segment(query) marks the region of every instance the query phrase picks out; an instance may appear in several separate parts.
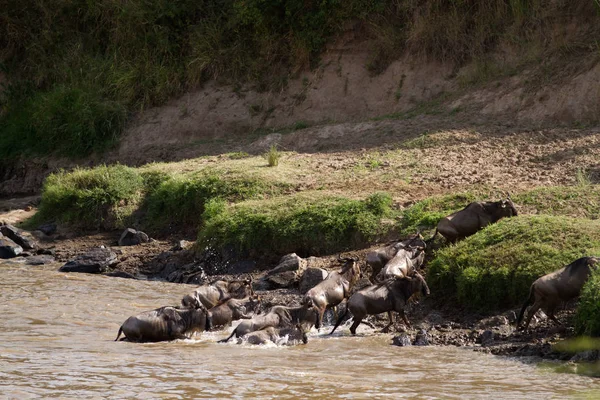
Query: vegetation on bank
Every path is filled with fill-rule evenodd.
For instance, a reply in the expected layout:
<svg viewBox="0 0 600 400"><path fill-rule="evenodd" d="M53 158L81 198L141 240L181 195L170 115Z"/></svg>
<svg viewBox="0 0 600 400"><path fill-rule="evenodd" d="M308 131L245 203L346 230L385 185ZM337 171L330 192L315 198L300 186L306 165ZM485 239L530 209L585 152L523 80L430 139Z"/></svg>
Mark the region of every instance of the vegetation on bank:
<svg viewBox="0 0 600 400"><path fill-rule="evenodd" d="M461 241L454 245L444 247L437 251L435 258L428 266L428 278L432 291L441 296L455 296L459 303L472 308L486 311L506 309L523 303L527 297L531 283L540 276L558 269L583 256L600 254L600 221L547 215L535 216L523 216L504 219Z"/></svg>
<svg viewBox="0 0 600 400"><path fill-rule="evenodd" d="M359 30L362 37L372 39L372 54L366 67L374 74L380 73L403 52L459 63L483 57L503 42L527 53L536 42L542 50L552 44L554 52L597 52L596 35L584 35L574 44L548 40L545 28L561 18L571 22L575 17L581 26L598 27L595 1L548 3L541 0L446 1L330 0L316 2L293 0L128 1L106 0L93 1L67 0L50 0L30 3L26 8L19 2L5 3L0 20L0 70L7 78L0 99L0 158L13 157L26 153L43 154L56 153L72 157L80 157L105 148L116 141L129 116L136 111L160 104L211 79L234 84L250 83L258 90L282 89L298 70L319 66L319 56L328 40L347 29Z"/></svg>
<svg viewBox="0 0 600 400"><path fill-rule="evenodd" d="M597 269L592 275L583 288L580 298L577 313L575 319L575 329L578 334L589 336L600 336L600 269Z"/></svg>

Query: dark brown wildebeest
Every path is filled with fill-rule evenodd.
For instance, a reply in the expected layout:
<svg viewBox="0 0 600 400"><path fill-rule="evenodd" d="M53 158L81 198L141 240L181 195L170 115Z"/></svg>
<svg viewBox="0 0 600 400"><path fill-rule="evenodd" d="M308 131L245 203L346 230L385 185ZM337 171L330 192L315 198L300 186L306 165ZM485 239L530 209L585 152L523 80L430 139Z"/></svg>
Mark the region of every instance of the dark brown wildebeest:
<svg viewBox="0 0 600 400"><path fill-rule="evenodd" d="M241 337L251 332L261 330L268 327L281 328L292 327L298 324L306 327L307 332L314 325L318 328L320 327L319 323L318 314L314 307L305 304L298 307L274 306L266 314L254 316L251 320L243 320L233 331L230 336L225 339L219 341L219 343L227 342L234 336Z"/></svg>
<svg viewBox="0 0 600 400"><path fill-rule="evenodd" d="M579 296L582 288L593 270L597 269L596 263L600 260L595 257L583 257L574 261L570 264L558 270L538 278L531 286L529 296L522 307L516 322L518 329L528 305L534 303L529 310L523 330L527 329L533 316L541 308L551 320L560 325L560 323L554 315L557 306L564 302L568 301Z"/></svg>
<svg viewBox="0 0 600 400"><path fill-rule="evenodd" d="M381 248L372 251L366 254L366 263L370 266L372 271L369 279L372 283L376 283L376 277L387 263L393 258L395 257L399 250L415 247L419 247L426 248L426 244L419 232L411 238L398 242L393 243Z"/></svg>
<svg viewBox="0 0 600 400"><path fill-rule="evenodd" d="M357 259L351 258L345 258L343 259L338 257L338 260L346 262L339 272L333 272L328 275L327 278L308 291L304 297L303 304L311 305L319 312L319 326L321 326L324 313L327 308L333 307L337 318L337 307L341 302L349 297L352 289L356 283L360 278L360 267Z"/></svg>
<svg viewBox="0 0 600 400"><path fill-rule="evenodd" d="M423 264L425 257L425 252L423 247L408 247L399 250L397 254L388 262L377 276L376 279L379 283L390 278L397 277L399 278L413 276Z"/></svg>
<svg viewBox="0 0 600 400"><path fill-rule="evenodd" d="M510 217L519 215L509 195L505 199L494 202L473 202L467 205L464 209L442 218L438 223L435 233L427 242L432 241L438 233L439 233L451 243L474 234L488 225L496 222L504 217Z"/></svg>
<svg viewBox="0 0 600 400"><path fill-rule="evenodd" d="M344 318L349 310L353 316L353 322L350 328L351 333L354 335L358 326L367 315L374 315L387 312L389 319L389 324L383 328L382 332L387 332L394 322L392 311L398 312L407 326L411 326L404 312L404 308L411 297L420 295L429 296L429 289L424 279L418 272L413 277L395 278L390 279L375 285L370 286L353 294L348 301L346 311L338 320L331 333L332 335L336 329Z"/></svg>
<svg viewBox="0 0 600 400"><path fill-rule="evenodd" d="M206 285L200 286L191 293L183 297L182 302L183 307L198 307L200 304L209 309L229 298L235 298L240 299L254 295L252 284L252 277L248 279L227 281L219 280Z"/></svg>
<svg viewBox="0 0 600 400"><path fill-rule="evenodd" d="M230 326L232 321L240 319L250 319L253 317L248 313L255 313L260 305L260 296L250 296L243 299L237 299L231 298L226 300L222 303L214 307L209 310L211 317L211 324L213 329L219 327Z"/></svg>
<svg viewBox="0 0 600 400"><path fill-rule="evenodd" d="M116 342L122 333L126 336L122 340L126 339L133 342L154 342L188 338L195 332L199 332L210 329L210 320L208 311L204 307L196 308L182 308L167 306L143 313L138 315L129 317L122 325L119 329Z"/></svg>
<svg viewBox="0 0 600 400"><path fill-rule="evenodd" d="M245 335L242 338L238 339L238 344L245 343L256 345L263 345L271 342L280 345L280 344L287 345L294 345L300 343L300 341L305 344L308 342L308 338L304 330L301 325L297 324L295 327L281 328L268 327L261 330L252 332Z"/></svg>

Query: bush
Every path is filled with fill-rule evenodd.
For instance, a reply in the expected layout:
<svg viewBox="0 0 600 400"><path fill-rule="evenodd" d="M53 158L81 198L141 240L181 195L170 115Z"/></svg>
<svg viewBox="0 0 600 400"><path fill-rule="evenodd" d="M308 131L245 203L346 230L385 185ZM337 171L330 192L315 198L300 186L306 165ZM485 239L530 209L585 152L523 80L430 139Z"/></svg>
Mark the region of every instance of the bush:
<svg viewBox="0 0 600 400"><path fill-rule="evenodd" d="M143 179L135 169L121 165L107 166L103 165L90 169L78 168L70 172L63 171L52 174L46 179L43 189L39 212L32 223L49 219L91 227L103 227L108 228L121 225L122 220L131 213L141 198L144 188Z"/></svg>
<svg viewBox="0 0 600 400"><path fill-rule="evenodd" d="M264 157L267 161L269 167L273 167L278 165L281 155L278 151L276 145L272 145L269 150L264 156Z"/></svg>
<svg viewBox="0 0 600 400"><path fill-rule="evenodd" d="M145 203L147 225L152 227L189 225L196 226L201 222L206 203L212 199L221 199L233 202L246 200L272 194L278 191L277 186L256 178L248 177L233 177L223 178L213 172L208 171L199 173L192 177L174 176L161 180L147 196Z"/></svg>
<svg viewBox="0 0 600 400"><path fill-rule="evenodd" d="M391 205L391 197L379 194L362 201L338 197L331 197L319 199L307 199L299 197L260 204L244 203L227 208L211 209L210 217L205 214L206 219L199 232L198 241L203 245L212 245L218 248L233 246L240 252L249 251L255 254L280 255L293 252L305 255L320 255L345 250L366 244L385 232L380 219L389 212Z"/></svg>
<svg viewBox="0 0 600 400"><path fill-rule="evenodd" d="M538 216L521 216L502 220L454 245L450 245L438 251L430 265L427 276L433 293L437 293L441 296L456 296L460 304L484 311L489 311L510 308L523 302L527 296L531 283L540 276L558 269L585 255L594 254L600 251L600 222L566 217Z"/></svg>
<svg viewBox="0 0 600 400"><path fill-rule="evenodd" d="M582 290L575 320L575 329L578 335L596 336L600 336L600 270L594 271L589 279L584 286Z"/></svg>

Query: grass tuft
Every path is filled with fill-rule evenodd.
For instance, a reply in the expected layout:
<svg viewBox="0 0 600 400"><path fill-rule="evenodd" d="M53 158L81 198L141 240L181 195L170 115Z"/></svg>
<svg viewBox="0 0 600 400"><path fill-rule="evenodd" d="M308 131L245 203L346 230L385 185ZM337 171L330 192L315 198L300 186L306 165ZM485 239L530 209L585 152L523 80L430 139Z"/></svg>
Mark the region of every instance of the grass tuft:
<svg viewBox="0 0 600 400"><path fill-rule="evenodd" d="M277 166L279 164L279 160L281 157L281 153L277 150L277 146L275 145L271 145L269 149L265 154L264 157L267 161L268 166L271 167Z"/></svg>

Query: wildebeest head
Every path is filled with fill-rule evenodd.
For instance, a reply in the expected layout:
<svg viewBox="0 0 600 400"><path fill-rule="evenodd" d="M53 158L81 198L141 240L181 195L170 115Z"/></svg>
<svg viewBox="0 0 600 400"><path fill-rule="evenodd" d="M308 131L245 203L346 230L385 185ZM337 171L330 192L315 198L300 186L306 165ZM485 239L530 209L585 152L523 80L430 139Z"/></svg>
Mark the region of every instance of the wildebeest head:
<svg viewBox="0 0 600 400"><path fill-rule="evenodd" d="M235 280L228 282L227 289L231 297L240 298L246 297L247 295L254 296L253 285L253 281L251 275L250 277L242 280Z"/></svg>
<svg viewBox="0 0 600 400"><path fill-rule="evenodd" d="M352 287L362 276L362 272L360 267L359 258L357 257L353 257L349 258L338 256L338 261L345 262L340 272L341 275L349 281Z"/></svg>
<svg viewBox="0 0 600 400"><path fill-rule="evenodd" d="M411 294L410 298L414 299L422 296L424 297L430 295L430 290L425 280L422 275L417 272L415 272L414 276L410 278L411 284Z"/></svg>
<svg viewBox="0 0 600 400"><path fill-rule="evenodd" d="M496 202L497 206L498 218L499 219L503 217L509 217L518 216L518 213L513 202L512 201L509 193L506 199L501 200L498 202Z"/></svg>

